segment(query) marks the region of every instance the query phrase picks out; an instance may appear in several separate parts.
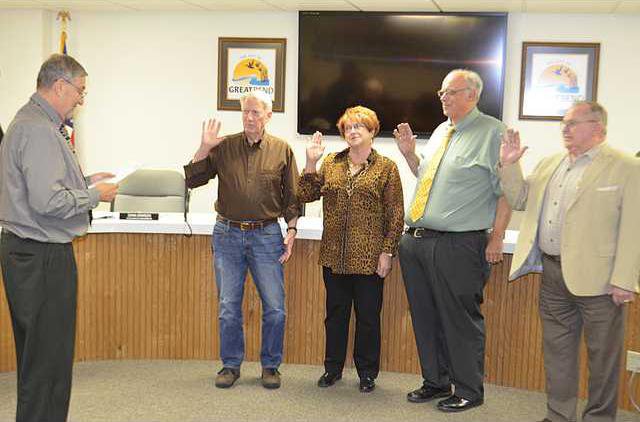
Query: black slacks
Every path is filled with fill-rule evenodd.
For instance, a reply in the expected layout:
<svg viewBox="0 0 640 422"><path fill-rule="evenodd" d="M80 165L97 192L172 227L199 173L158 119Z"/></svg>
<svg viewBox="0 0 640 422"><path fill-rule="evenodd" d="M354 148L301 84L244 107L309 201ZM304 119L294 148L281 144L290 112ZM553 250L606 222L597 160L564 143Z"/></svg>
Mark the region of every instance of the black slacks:
<svg viewBox="0 0 640 422"><path fill-rule="evenodd" d="M371 275L353 274L336 274L329 268L323 266L323 276L326 289L326 313L325 324L326 336L325 359L324 363L326 372L333 373L342 373L346 356L350 316L353 303L356 318L355 341L353 359L360 378L369 377L376 378L379 372L381 335L380 324L380 316L383 300L383 279L376 274Z"/></svg>
<svg viewBox="0 0 640 422"><path fill-rule="evenodd" d="M399 246L400 262L410 308L424 384L435 388L446 388L453 384L457 396L470 400L483 398L485 331L484 319L480 308L483 298L483 290L491 269L485 257L487 235L484 231L473 232L427 232L420 239L406 233L402 236Z"/></svg>
<svg viewBox="0 0 640 422"><path fill-rule="evenodd" d="M75 337L77 290L77 270L71 243L64 244L46 243L20 238L3 229L0 239L0 260L7 299L11 315L16 347L17 367L17 401L16 422L65 422L67 417L70 397Z"/></svg>

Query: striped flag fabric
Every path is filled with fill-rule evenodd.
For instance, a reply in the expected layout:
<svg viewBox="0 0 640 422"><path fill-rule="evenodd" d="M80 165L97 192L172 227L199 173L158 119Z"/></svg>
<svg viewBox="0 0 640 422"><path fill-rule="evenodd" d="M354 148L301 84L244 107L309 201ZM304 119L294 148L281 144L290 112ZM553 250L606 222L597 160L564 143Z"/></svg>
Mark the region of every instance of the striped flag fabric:
<svg viewBox="0 0 640 422"><path fill-rule="evenodd" d="M59 50L60 54L66 55L68 54L67 45L67 34L66 30L67 24L67 20L70 20L70 16L69 12L63 11L58 13L58 17L61 21L60 47ZM75 148L75 135L73 118L68 118L64 123L67 128L67 132L69 133L71 145Z"/></svg>

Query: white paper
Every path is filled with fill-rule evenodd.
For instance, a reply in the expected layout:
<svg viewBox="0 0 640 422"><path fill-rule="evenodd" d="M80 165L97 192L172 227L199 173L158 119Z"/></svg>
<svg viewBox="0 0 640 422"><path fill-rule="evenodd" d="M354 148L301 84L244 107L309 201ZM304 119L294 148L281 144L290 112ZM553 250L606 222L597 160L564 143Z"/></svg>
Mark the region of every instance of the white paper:
<svg viewBox="0 0 640 422"><path fill-rule="evenodd" d="M139 164L130 164L126 166L110 172L116 176L108 179L102 179L99 183L107 182L108 183L114 183L116 184L121 182L125 178L143 166ZM88 187L92 187L96 184L93 184Z"/></svg>

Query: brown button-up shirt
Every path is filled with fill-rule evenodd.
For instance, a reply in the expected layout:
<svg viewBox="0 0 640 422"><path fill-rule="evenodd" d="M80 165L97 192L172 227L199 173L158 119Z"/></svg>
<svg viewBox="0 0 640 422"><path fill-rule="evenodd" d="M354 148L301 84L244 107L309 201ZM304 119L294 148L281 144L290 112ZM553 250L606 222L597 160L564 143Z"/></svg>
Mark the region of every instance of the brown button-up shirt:
<svg viewBox="0 0 640 422"><path fill-rule="evenodd" d="M207 158L184 166L187 187L192 188L204 185L211 179L218 177L218 197L214 207L218 214L228 219L239 221L272 219L282 216L287 222L300 214L296 195L298 174L295 158L291 148L285 141L265 133L261 141L250 145L243 131L226 137L224 141L212 150Z"/></svg>
<svg viewBox="0 0 640 422"><path fill-rule="evenodd" d="M349 274L372 274L376 271L379 257L382 252L395 254L403 228L403 195L400 177L396 163L372 150L362 171L351 178L349 174L348 149L338 153L329 154L323 163L318 173L303 174L299 181L298 195L301 202L311 202L323 198L324 225L320 253L319 263L332 269L334 273Z"/></svg>

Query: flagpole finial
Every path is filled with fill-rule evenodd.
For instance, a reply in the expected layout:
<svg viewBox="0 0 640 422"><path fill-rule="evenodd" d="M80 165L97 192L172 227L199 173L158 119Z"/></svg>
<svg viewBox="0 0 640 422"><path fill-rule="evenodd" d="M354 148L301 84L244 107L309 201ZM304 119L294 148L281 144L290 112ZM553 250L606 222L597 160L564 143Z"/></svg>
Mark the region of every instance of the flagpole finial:
<svg viewBox="0 0 640 422"><path fill-rule="evenodd" d="M58 12L57 16L57 20L61 20L61 28L63 32L66 31L67 25L67 21L71 21L71 16L69 11L63 10Z"/></svg>
<svg viewBox="0 0 640 422"><path fill-rule="evenodd" d="M63 10L61 11L59 11L57 15L57 20L62 20L63 23L65 23L69 20L71 20L71 16L69 11Z"/></svg>

